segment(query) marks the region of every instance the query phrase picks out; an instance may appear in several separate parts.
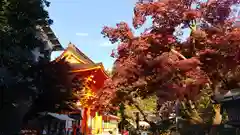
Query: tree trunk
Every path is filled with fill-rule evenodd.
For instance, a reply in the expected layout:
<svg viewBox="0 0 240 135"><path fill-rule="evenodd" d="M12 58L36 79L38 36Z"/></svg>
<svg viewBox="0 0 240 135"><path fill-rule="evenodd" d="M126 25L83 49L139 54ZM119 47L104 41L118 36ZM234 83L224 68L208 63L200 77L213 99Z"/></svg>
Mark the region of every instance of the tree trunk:
<svg viewBox="0 0 240 135"><path fill-rule="evenodd" d="M144 112L138 105L135 101L134 103L133 103L135 107L139 110L140 114L142 115L145 122L147 122L150 126L152 130L154 135L155 135L159 134L157 129L157 125L153 122L148 120L147 117L147 116Z"/></svg>

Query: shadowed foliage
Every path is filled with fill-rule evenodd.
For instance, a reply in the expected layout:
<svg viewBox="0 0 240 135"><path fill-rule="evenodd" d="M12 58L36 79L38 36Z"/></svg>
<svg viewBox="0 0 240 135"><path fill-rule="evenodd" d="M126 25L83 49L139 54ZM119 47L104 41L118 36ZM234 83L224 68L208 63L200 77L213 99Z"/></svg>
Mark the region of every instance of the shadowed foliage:
<svg viewBox="0 0 240 135"><path fill-rule="evenodd" d="M8 135L18 133L23 123L23 118L25 122L40 111L55 111L69 104L69 100L74 101L71 91L72 83L69 77L69 65L63 61L56 63L51 63L50 58L51 48L47 48L47 44L39 28L51 25L54 22L49 18L48 13L45 8L49 6L50 2L43 0L0 0L0 75L0 86L1 90L0 97L1 104L0 117L1 121L0 128L0 133L7 134ZM38 52L43 55L38 56L32 52Z"/></svg>

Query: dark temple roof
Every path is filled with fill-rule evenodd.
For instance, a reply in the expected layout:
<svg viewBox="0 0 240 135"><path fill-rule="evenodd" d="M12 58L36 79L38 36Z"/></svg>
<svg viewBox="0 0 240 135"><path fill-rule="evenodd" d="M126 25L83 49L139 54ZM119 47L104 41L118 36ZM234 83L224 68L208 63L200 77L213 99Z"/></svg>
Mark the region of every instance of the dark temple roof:
<svg viewBox="0 0 240 135"><path fill-rule="evenodd" d="M43 31L48 37L48 38L50 41L54 46L53 47L53 51L60 51L64 50L64 49L58 40L58 39L50 27L51 26L41 26L41 27Z"/></svg>

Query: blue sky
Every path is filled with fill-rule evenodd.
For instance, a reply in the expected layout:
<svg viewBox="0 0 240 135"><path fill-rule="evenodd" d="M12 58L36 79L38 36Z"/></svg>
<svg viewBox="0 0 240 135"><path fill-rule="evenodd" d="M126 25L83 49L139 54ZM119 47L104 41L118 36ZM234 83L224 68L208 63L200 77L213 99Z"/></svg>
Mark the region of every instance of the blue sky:
<svg viewBox="0 0 240 135"><path fill-rule="evenodd" d="M106 39L101 35L101 31L104 26L114 26L118 23L122 21L127 22L131 27L132 25L133 8L137 0L82 0L50 0L51 4L48 9L50 16L54 21L52 28L59 40L63 47L67 47L68 43L71 42L76 45L79 49L94 61L97 62L103 62L106 69L110 69L114 60L110 56L112 49L116 48L116 45L113 45ZM138 35L140 33L147 27L151 24L150 20L139 30L133 32ZM180 39L186 39L190 33L190 29L185 29L183 35ZM60 55L60 53L53 53L52 59ZM237 15L239 13L234 13Z"/></svg>
<svg viewBox="0 0 240 135"><path fill-rule="evenodd" d="M117 47L109 43L107 39L103 38L101 31L104 25L111 26L115 26L115 24L121 21L125 21L132 26L132 20L133 10L136 0L83 0L50 0L51 5L48 9L50 16L54 21L52 28L56 35L59 39L60 43L65 47L71 42L76 45L79 49L96 62L103 62L105 68L111 68L113 60L110 56L112 49ZM59 53L54 53L53 57L59 56Z"/></svg>

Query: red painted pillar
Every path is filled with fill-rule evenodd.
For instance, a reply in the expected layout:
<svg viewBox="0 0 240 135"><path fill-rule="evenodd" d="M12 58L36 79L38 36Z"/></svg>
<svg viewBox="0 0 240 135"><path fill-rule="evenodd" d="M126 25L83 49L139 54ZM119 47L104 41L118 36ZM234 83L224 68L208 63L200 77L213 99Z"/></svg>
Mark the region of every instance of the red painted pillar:
<svg viewBox="0 0 240 135"><path fill-rule="evenodd" d="M76 124L74 124L73 127L73 135L76 135L76 131L77 127L76 129Z"/></svg>
<svg viewBox="0 0 240 135"><path fill-rule="evenodd" d="M87 108L84 108L83 111L83 118L81 124L82 133L86 134L84 133L86 133L87 123Z"/></svg>
<svg viewBox="0 0 240 135"><path fill-rule="evenodd" d="M88 124L89 126L89 121L90 113L90 109L86 108L86 131L87 135L88 135L90 130Z"/></svg>

